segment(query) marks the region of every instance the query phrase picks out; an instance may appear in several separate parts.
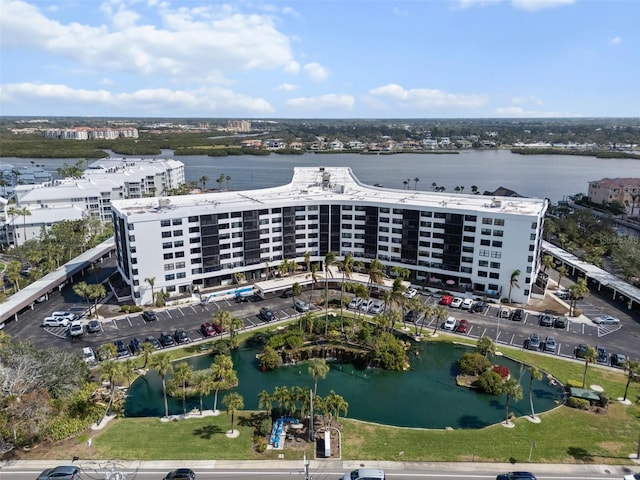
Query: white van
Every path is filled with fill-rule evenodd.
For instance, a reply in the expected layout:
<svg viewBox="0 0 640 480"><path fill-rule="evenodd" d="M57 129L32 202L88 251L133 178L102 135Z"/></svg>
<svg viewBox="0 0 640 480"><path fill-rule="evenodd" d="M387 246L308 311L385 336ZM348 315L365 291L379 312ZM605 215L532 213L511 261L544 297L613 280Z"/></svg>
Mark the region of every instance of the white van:
<svg viewBox="0 0 640 480"><path fill-rule="evenodd" d="M309 311L309 305L302 300L298 299L297 298L294 302L294 306L295 310L302 313L305 312Z"/></svg>
<svg viewBox="0 0 640 480"><path fill-rule="evenodd" d="M360 468L344 475L342 480L386 480L385 474L383 470L379 469L365 468Z"/></svg>

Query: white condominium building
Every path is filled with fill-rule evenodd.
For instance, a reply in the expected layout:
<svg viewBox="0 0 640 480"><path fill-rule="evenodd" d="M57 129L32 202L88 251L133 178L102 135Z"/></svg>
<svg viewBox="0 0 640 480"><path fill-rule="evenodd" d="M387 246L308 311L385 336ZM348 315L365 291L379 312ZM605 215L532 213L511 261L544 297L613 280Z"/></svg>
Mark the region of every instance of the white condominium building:
<svg viewBox="0 0 640 480"><path fill-rule="evenodd" d="M68 178L46 182L35 185L16 185L15 190L17 207L21 209L26 207L29 211L29 216L8 216L5 235L9 245L21 245L27 240L39 238L42 229L48 229L53 223L65 220L75 220L84 216L104 221L112 221L111 203L115 200L165 195L168 190L176 188L183 184L185 180L183 163L175 160L167 159L159 159L108 158L96 161L90 165L79 178ZM65 211L70 215L65 218Z"/></svg>
<svg viewBox="0 0 640 480"><path fill-rule="evenodd" d="M152 199L148 198L114 201L112 207L119 272L130 285L138 305L152 302L151 288L144 278L154 278L154 291L162 290L174 295L232 283L235 274L242 273L249 282L263 279L266 266L275 267L283 260L303 262L305 253L310 252L312 262L322 262L328 251L336 252L339 260L349 253L367 267L372 259L378 258L390 269L396 266L409 269L411 281L441 288L455 287L475 296L507 297L510 288L512 301L525 303L529 300L539 267L544 215L548 206L546 200L384 189L362 184L347 167L294 168L292 183L277 187L250 191L226 192Z"/></svg>

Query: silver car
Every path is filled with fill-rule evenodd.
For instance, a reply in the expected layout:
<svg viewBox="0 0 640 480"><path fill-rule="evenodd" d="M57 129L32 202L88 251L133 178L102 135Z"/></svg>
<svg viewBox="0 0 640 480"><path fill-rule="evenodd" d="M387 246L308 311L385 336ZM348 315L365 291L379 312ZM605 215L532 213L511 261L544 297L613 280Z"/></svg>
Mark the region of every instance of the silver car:
<svg viewBox="0 0 640 480"><path fill-rule="evenodd" d="M596 324L599 325L617 325L621 322L618 318L608 315L603 315L595 317L592 321Z"/></svg>

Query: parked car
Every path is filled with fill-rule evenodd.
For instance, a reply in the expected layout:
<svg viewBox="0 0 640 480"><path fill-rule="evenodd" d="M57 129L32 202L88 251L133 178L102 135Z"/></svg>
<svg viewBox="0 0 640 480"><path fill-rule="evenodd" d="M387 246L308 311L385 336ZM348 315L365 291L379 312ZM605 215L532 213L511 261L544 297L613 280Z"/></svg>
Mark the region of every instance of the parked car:
<svg viewBox="0 0 640 480"><path fill-rule="evenodd" d="M610 356L610 362L611 366L623 368L625 364L629 359L623 354L617 353L611 353Z"/></svg>
<svg viewBox="0 0 640 480"><path fill-rule="evenodd" d="M142 343L139 338L135 337L130 341L129 346L130 350L134 356L135 355L141 350L141 343Z"/></svg>
<svg viewBox="0 0 640 480"><path fill-rule="evenodd" d="M44 470L38 477L37 480L76 480L80 478L80 471L78 467L72 466L57 466L57 467Z"/></svg>
<svg viewBox="0 0 640 480"><path fill-rule="evenodd" d="M478 301L474 303L473 304L470 310L471 311L475 313L480 313L484 312L487 307L487 303L483 301Z"/></svg>
<svg viewBox="0 0 640 480"><path fill-rule="evenodd" d="M162 345L160 343L156 338L152 336L147 336L149 337L146 337L143 343L149 343L153 345L156 350L158 350L162 349Z"/></svg>
<svg viewBox="0 0 640 480"><path fill-rule="evenodd" d="M348 309L357 310L363 302L363 299L358 297L354 297L349 303L347 306Z"/></svg>
<svg viewBox="0 0 640 480"><path fill-rule="evenodd" d="M598 363L607 364L608 362L608 355L605 347L601 345L597 345L596 347L597 357L597 361Z"/></svg>
<svg viewBox="0 0 640 480"><path fill-rule="evenodd" d="M92 347L88 346L86 346L82 348L82 354L83 360L87 363L91 365L96 363L97 361L96 355L95 352Z"/></svg>
<svg viewBox="0 0 640 480"><path fill-rule="evenodd" d="M195 480L196 476L193 470L186 468L180 468L175 470L168 473L164 478L164 480Z"/></svg>
<svg viewBox="0 0 640 480"><path fill-rule="evenodd" d="M511 320L514 321L520 321L524 320L525 313L523 309L514 309L511 315Z"/></svg>
<svg viewBox="0 0 640 480"><path fill-rule="evenodd" d="M603 315L593 318L592 320L595 324L600 325L617 325L621 322L618 318L608 315Z"/></svg>
<svg viewBox="0 0 640 480"><path fill-rule="evenodd" d="M71 321L67 318L59 317L46 317L43 321L41 326L46 327L68 327Z"/></svg>
<svg viewBox="0 0 640 480"><path fill-rule="evenodd" d="M448 306L452 303L453 299L453 297L448 295L443 295L440 300L439 303L441 305Z"/></svg>
<svg viewBox="0 0 640 480"><path fill-rule="evenodd" d="M282 298L289 298L293 296L293 289L285 289L280 296Z"/></svg>
<svg viewBox="0 0 640 480"><path fill-rule="evenodd" d="M293 304L294 308L297 312L303 313L309 311L310 309L309 305L307 303L300 299L296 299Z"/></svg>
<svg viewBox="0 0 640 480"><path fill-rule="evenodd" d="M361 468L345 474L344 475L341 480L385 480L386 478L384 471L380 469L366 468Z"/></svg>
<svg viewBox="0 0 640 480"><path fill-rule="evenodd" d="M53 317L67 318L70 322L74 322L72 321L78 320L79 317L74 313L67 311L55 311L50 315Z"/></svg>
<svg viewBox="0 0 640 480"><path fill-rule="evenodd" d="M498 312L498 316L501 318L507 319L510 318L511 314L511 310L509 308L501 307L500 308Z"/></svg>
<svg viewBox="0 0 640 480"><path fill-rule="evenodd" d="M171 334L167 332L162 332L159 338L160 342L163 347L168 347L175 346L175 341Z"/></svg>
<svg viewBox="0 0 640 480"><path fill-rule="evenodd" d="M455 298L454 297L449 305L450 308L460 308L462 304L463 300L462 298L456 297Z"/></svg>
<svg viewBox="0 0 640 480"><path fill-rule="evenodd" d="M383 311L385 304L384 302L376 302L370 307L369 312L370 314L375 315L380 313Z"/></svg>
<svg viewBox="0 0 640 480"><path fill-rule="evenodd" d="M177 343L180 344L184 344L191 343L191 339L183 328L177 328L174 333L174 337Z"/></svg>
<svg viewBox="0 0 640 480"><path fill-rule="evenodd" d="M549 327L553 327L554 323L554 319L551 315L547 314L541 314L540 317L539 322L540 326Z"/></svg>
<svg viewBox="0 0 640 480"><path fill-rule="evenodd" d="M445 321L442 327L443 330L454 331L456 326L457 320L453 317L448 317Z"/></svg>
<svg viewBox="0 0 640 480"><path fill-rule="evenodd" d="M624 475L623 480L640 480L640 472L637 473Z"/></svg>
<svg viewBox="0 0 640 480"><path fill-rule="evenodd" d="M72 337L77 337L75 338L82 336L84 333L84 327L82 323L80 321L76 320L71 323L69 329L69 335Z"/></svg>
<svg viewBox="0 0 640 480"><path fill-rule="evenodd" d="M360 312L361 311L368 312L369 308L373 305L375 301L372 299L366 299L368 300L364 300L359 307Z"/></svg>
<svg viewBox="0 0 640 480"><path fill-rule="evenodd" d="M216 335L216 331L214 327L208 322L206 322L200 325L200 331L204 337L211 337Z"/></svg>
<svg viewBox="0 0 640 480"><path fill-rule="evenodd" d="M458 323L455 329L455 332L464 334L468 333L469 327L470 327L469 322L465 319L461 319Z"/></svg>
<svg viewBox="0 0 640 480"><path fill-rule="evenodd" d="M274 314L270 309L266 307L262 307L260 310L259 315L265 322L269 322L273 320L276 318Z"/></svg>
<svg viewBox="0 0 640 480"><path fill-rule="evenodd" d="M514 472L510 472L503 474L498 475L495 480L536 480L536 477L532 473L523 471L518 471Z"/></svg>
<svg viewBox="0 0 640 480"><path fill-rule="evenodd" d="M158 320L157 316L155 312L151 310L147 310L142 313L142 318L146 321L154 321Z"/></svg>
<svg viewBox="0 0 640 480"><path fill-rule="evenodd" d="M217 322L216 322L212 324L216 334L220 334L226 333L226 329L221 323Z"/></svg>
<svg viewBox="0 0 640 480"><path fill-rule="evenodd" d="M474 302L473 303L473 299L469 298L464 298L466 299L463 299L461 306L460 304L460 309L464 310L468 310L471 309L472 306Z"/></svg>
<svg viewBox="0 0 640 480"><path fill-rule="evenodd" d="M562 329L566 329L568 324L568 319L564 316L559 316L554 318L554 328Z"/></svg>
<svg viewBox="0 0 640 480"><path fill-rule="evenodd" d="M418 293L418 291L414 288L409 288L404 292L404 296L409 299L415 297Z"/></svg>
<svg viewBox="0 0 640 480"><path fill-rule="evenodd" d="M553 292L558 298L563 300L568 299L569 299L570 292L567 290L561 289L563 290L557 290Z"/></svg>
<svg viewBox="0 0 640 480"><path fill-rule="evenodd" d="M581 358L581 359L585 358L586 353L587 349L589 346L585 344L579 344L575 349L574 353L575 353L576 358Z"/></svg>
<svg viewBox="0 0 640 480"><path fill-rule="evenodd" d="M130 352L128 348L124 343L122 340L117 340L113 342L116 347L117 353L118 358L122 358L126 357L130 355Z"/></svg>
<svg viewBox="0 0 640 480"><path fill-rule="evenodd" d="M526 342L526 348L530 350L539 350L541 345L541 343L540 336L536 333L532 333Z"/></svg>
<svg viewBox="0 0 640 480"><path fill-rule="evenodd" d="M87 332L90 333L96 333L101 331L100 321L93 319L95 320L90 320L87 325Z"/></svg>
<svg viewBox="0 0 640 480"><path fill-rule="evenodd" d="M417 315L415 311L414 310L410 310L406 312L404 316L404 320L405 322L414 323L417 321Z"/></svg>
<svg viewBox="0 0 640 480"><path fill-rule="evenodd" d="M557 345L554 337L548 335L545 339L543 348L543 352L556 353L557 348Z"/></svg>

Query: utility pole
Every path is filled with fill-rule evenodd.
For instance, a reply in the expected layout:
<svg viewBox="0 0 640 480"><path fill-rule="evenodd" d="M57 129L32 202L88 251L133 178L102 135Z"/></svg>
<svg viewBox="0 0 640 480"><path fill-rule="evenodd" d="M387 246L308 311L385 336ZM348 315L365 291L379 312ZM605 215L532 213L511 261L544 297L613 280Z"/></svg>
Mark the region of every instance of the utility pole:
<svg viewBox="0 0 640 480"><path fill-rule="evenodd" d="M313 439L313 424L314 420L313 407L313 391L314 390L310 389L310 406L309 427L309 441L310 443Z"/></svg>

